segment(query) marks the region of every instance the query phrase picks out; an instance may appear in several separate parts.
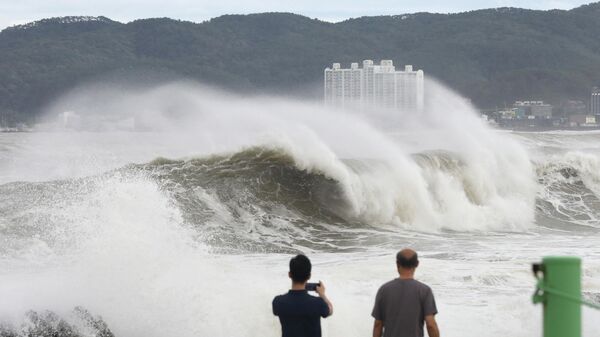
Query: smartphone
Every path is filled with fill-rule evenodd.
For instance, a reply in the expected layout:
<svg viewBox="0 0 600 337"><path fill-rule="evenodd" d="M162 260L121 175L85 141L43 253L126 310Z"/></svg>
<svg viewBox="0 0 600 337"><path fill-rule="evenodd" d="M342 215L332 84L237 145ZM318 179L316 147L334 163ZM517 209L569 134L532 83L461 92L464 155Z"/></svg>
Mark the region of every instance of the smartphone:
<svg viewBox="0 0 600 337"><path fill-rule="evenodd" d="M308 291L316 291L316 289L319 284L320 283L306 283L306 285L305 289Z"/></svg>

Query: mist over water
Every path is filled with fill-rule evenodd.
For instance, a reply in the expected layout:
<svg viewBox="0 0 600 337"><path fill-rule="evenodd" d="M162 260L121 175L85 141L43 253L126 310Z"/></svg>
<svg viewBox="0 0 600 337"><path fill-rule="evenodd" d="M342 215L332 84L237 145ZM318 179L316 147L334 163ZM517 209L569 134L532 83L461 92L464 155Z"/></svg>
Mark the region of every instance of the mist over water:
<svg viewBox="0 0 600 337"><path fill-rule="evenodd" d="M430 83L431 109L425 113L380 111L361 113L327 109L320 104L263 97L238 97L187 84L173 84L139 92L126 92L92 88L69 95L49 109L48 116L55 116L62 111L71 110L80 114L79 128L109 130L132 118L137 128L148 131L141 134L118 134L104 139L97 134L81 133L41 134L32 156L45 157L40 167L34 169L30 178L47 180L98 174L133 162L142 163L161 157L171 159L227 156L254 148L278 152L276 160L289 160L294 169L335 180L347 205L344 217L363 220L372 224L395 225L424 230L455 229L516 229L528 227L532 223L535 192L535 177L527 154L518 144L487 129L464 101L435 83ZM13 166L21 179L29 173L25 163L19 163ZM32 162L36 159L24 157L22 162ZM122 142L134 143L122 149ZM252 157L243 159L252 165ZM519 216L513 218L515 207Z"/></svg>
<svg viewBox="0 0 600 337"><path fill-rule="evenodd" d="M466 101L437 83L428 82L428 106L425 112L343 111L325 107L321 103L263 96L236 96L191 83L175 83L142 89L91 85L74 90L47 108L47 122L44 132L0 136L0 320L20 327L28 310L51 310L78 326L82 325L71 313L78 305L101 317L117 336L279 336L280 328L270 309L271 298L287 289L287 262L290 255L302 250L314 260L314 277L325 281L337 313L323 322L325 336L362 336L371 333L370 312L377 286L394 277L394 253L403 246L415 247L423 257L417 278L431 285L439 303L441 332L446 336L530 336L540 332L540 308L529 303L534 284L529 265L547 254L576 254L584 258L584 288L593 299L600 294L600 160L599 133L514 134L489 130ZM599 330L592 313L584 310L584 327L588 334ZM67 121L56 116L68 110L76 116Z"/></svg>

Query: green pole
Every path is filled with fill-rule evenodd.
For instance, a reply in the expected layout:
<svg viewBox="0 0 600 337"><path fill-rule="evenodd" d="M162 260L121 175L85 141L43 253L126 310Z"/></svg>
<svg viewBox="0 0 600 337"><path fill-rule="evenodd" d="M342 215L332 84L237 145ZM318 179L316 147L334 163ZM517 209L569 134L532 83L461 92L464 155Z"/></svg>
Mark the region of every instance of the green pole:
<svg viewBox="0 0 600 337"><path fill-rule="evenodd" d="M534 297L534 302L543 302L544 308L543 320L544 337L581 337L581 303L572 299L574 298L581 299L581 260L576 257L549 256L544 258L542 263L541 270L543 277L540 281L539 289L537 293Z"/></svg>

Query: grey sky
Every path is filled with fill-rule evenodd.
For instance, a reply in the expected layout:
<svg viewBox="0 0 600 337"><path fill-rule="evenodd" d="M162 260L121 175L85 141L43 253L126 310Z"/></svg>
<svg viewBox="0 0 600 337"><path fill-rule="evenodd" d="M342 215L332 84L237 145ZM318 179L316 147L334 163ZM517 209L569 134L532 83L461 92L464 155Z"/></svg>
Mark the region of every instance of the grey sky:
<svg viewBox="0 0 600 337"><path fill-rule="evenodd" d="M224 14L240 14L275 11L280 12L291 12L328 21L338 21L352 17L411 13L423 11L445 13L497 7L518 7L536 9L570 9L592 1L564 0L388 0L353 1L345 0L218 0L168 0L45 0L0 0L0 29L16 24L20 24L48 17L75 15L103 15L115 20L126 22L139 18L166 17L200 22Z"/></svg>

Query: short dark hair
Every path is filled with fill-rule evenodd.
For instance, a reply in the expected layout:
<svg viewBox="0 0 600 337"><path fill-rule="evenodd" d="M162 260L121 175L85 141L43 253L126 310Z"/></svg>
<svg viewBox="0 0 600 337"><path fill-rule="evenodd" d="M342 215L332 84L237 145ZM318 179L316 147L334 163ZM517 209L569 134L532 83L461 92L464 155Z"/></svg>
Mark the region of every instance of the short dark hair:
<svg viewBox="0 0 600 337"><path fill-rule="evenodd" d="M416 268L419 264L418 256L416 252L411 250L401 250L396 256L396 264L404 268L410 269L411 268Z"/></svg>
<svg viewBox="0 0 600 337"><path fill-rule="evenodd" d="M312 267L309 258L304 255L300 254L291 259L289 264L291 280L295 283L305 283L310 277Z"/></svg>

